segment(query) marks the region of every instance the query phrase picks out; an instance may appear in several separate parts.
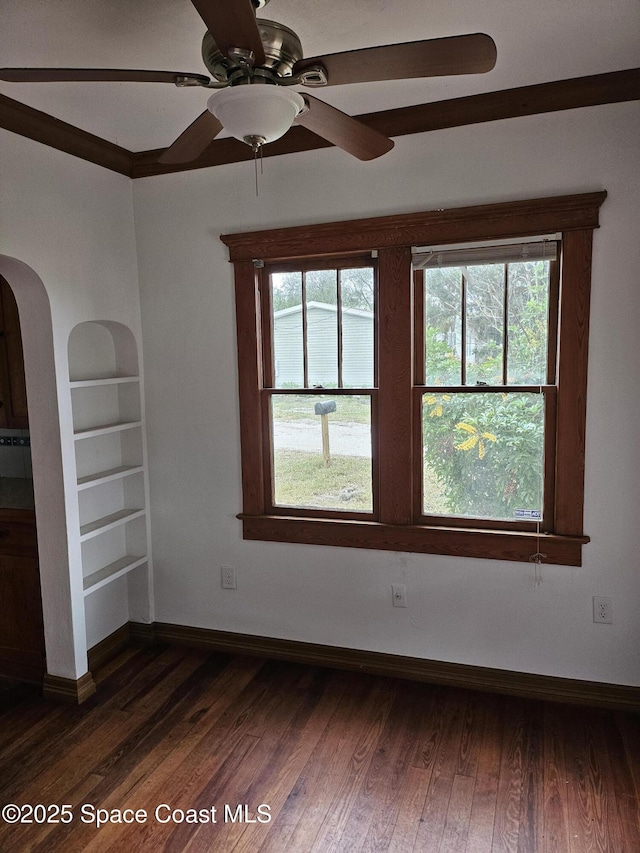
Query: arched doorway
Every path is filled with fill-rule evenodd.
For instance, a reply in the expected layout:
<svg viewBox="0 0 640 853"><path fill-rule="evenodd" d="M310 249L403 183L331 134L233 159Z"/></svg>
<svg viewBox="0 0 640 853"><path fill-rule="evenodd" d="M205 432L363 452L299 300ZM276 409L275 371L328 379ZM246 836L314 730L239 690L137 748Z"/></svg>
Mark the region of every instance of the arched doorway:
<svg viewBox="0 0 640 853"><path fill-rule="evenodd" d="M37 529L47 674L58 678L76 681L87 672L85 632L82 588L70 570L67 533L64 473L55 365L56 361L50 303L44 284L35 271L19 260L0 254L0 274L11 288L17 305L21 328L29 415L34 498Z"/></svg>
<svg viewBox="0 0 640 853"><path fill-rule="evenodd" d="M19 318L15 298L7 280L0 276L0 600L0 676L42 683L45 671L45 649L38 561L27 400Z"/></svg>

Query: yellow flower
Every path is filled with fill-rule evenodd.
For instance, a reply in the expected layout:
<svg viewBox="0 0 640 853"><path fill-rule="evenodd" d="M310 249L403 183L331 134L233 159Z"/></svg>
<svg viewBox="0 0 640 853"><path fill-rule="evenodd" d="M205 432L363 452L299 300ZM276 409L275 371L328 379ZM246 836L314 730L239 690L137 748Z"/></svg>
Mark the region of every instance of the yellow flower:
<svg viewBox="0 0 640 853"><path fill-rule="evenodd" d="M433 408L429 412L429 416L432 417L436 416L441 417L443 413L442 401L449 401L452 397L449 395L445 394L440 396L430 395L426 398L426 403Z"/></svg>
<svg viewBox="0 0 640 853"><path fill-rule="evenodd" d="M498 437L494 434L489 432L481 432L474 426L460 421L455 427L470 434L469 437L459 444L455 445L456 449L464 451L470 450L477 446L478 448L478 458L482 459L486 456L487 447L485 443L487 441L496 442Z"/></svg>

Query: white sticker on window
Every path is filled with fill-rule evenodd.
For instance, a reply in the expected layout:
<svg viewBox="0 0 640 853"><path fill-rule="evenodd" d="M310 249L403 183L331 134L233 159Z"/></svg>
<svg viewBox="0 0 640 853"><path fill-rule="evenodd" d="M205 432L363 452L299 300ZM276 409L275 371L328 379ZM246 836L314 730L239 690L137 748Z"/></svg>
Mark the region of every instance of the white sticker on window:
<svg viewBox="0 0 640 853"><path fill-rule="evenodd" d="M541 511L537 510L525 509L514 509L514 517L520 519L541 520Z"/></svg>

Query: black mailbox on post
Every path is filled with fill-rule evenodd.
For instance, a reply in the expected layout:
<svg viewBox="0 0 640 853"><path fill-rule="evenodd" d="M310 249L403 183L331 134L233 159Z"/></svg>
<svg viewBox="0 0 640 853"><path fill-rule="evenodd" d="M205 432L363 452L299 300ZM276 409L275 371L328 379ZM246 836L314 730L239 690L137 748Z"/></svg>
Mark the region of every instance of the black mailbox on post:
<svg viewBox="0 0 640 853"><path fill-rule="evenodd" d="M316 403L314 407L315 414L321 417L322 435L322 443L323 457L325 466L330 466L330 460L329 432L328 423L328 414L336 411L336 402L332 400L330 401L321 401Z"/></svg>
<svg viewBox="0 0 640 853"><path fill-rule="evenodd" d="M336 405L335 401L316 402L314 409L316 415L326 415L336 411Z"/></svg>

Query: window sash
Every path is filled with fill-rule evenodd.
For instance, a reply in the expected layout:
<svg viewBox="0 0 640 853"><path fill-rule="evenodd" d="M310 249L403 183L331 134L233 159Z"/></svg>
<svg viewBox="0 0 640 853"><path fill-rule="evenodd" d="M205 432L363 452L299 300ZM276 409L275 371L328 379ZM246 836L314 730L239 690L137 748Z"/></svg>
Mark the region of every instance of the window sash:
<svg viewBox="0 0 640 853"><path fill-rule="evenodd" d="M272 305L273 289L272 276L279 273L301 273L301 304L303 380L302 389L310 390L309 371L308 309L306 279L309 272L325 270L336 272L336 306L337 384L340 389L344 387L344 350L343 271L362 268L371 269L372 273L373 304L372 347L372 383L368 388L375 388L377 384L378 367L377 326L377 265L371 255L362 257L307 259L303 262L270 264L264 268L260 286L260 298L262 306L263 374L266 387L277 387L275 381L275 365L274 348L275 330L274 326L275 316Z"/></svg>
<svg viewBox="0 0 640 853"><path fill-rule="evenodd" d="M263 467L264 481L265 509L269 514L287 516L334 518L358 518L369 521L378 519L378 484L377 423L377 389L366 388L346 389L292 389L264 388L261 394L261 424L264 452ZM275 499L274 458L274 447L272 429L272 397L283 396L314 396L318 397L335 396L367 396L370 401L371 433L371 473L372 511L359 511L346 508L342 510L336 508L324 509L276 504Z"/></svg>
<svg viewBox="0 0 640 853"><path fill-rule="evenodd" d="M548 533L554 529L554 489L557 389L555 385L509 386L448 386L420 385L414 387L413 395L414 417L414 455L420 462L420 474L413 483L414 523L442 527L477 527L483 529L537 531ZM542 517L540 521L495 519L451 514L431 514L423 512L423 467L422 463L423 445L422 423L423 413L423 399L426 394L442 395L475 394L497 394L542 394L544 398L544 427L542 485Z"/></svg>
<svg viewBox="0 0 640 853"><path fill-rule="evenodd" d="M414 297L414 339L415 345L414 366L415 382L427 382L426 345L425 333L426 303L426 278L423 268L414 269L413 277ZM556 368L559 298L559 277L560 273L559 252L560 247L557 243L556 259L550 261L549 272L547 318L547 355L546 376L543 384L555 383L556 378ZM502 357L502 385L508 385L509 353L509 262L486 260L487 264L504 264L503 300ZM467 384L466 345L467 319L466 314L466 292L467 278L462 271L461 290L461 387L475 387ZM451 265L458 268L459 264Z"/></svg>

